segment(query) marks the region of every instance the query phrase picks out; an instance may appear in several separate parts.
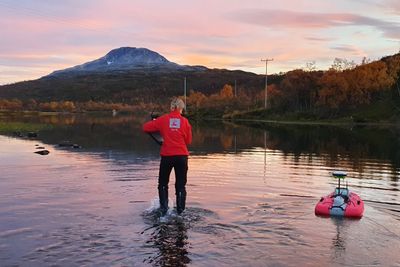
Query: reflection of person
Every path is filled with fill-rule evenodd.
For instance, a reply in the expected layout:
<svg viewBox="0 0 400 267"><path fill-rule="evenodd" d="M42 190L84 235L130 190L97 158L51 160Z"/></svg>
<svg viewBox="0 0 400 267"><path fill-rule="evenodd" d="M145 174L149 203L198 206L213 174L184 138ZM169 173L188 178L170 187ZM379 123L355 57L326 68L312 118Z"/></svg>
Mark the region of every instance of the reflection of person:
<svg viewBox="0 0 400 267"><path fill-rule="evenodd" d="M192 261L188 256L188 246L189 246L187 233L187 229L185 225L180 223L175 224L162 224L158 227L157 227L150 240L159 250L157 254L148 258L147 261L155 266L186 266Z"/></svg>
<svg viewBox="0 0 400 267"><path fill-rule="evenodd" d="M176 181L175 182L177 213L181 214L185 208L186 196L186 191L185 186L187 181L188 159L189 152L186 146L192 142L192 133L191 126L187 119L182 116L182 112L185 107L184 102L178 98L174 98L171 103L171 112L146 123L143 126L143 130L148 133L159 132L164 140L162 144L160 152L161 158L159 173L158 188L160 204L160 209L163 217L165 215L168 209L168 189L169 177L173 167L174 168Z"/></svg>

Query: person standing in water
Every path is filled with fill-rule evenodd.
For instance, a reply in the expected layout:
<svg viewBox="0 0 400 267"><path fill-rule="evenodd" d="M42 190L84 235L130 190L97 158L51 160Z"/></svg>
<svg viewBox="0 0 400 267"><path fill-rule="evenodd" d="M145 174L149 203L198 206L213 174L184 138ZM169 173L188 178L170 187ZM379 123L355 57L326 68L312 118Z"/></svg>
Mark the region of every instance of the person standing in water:
<svg viewBox="0 0 400 267"><path fill-rule="evenodd" d="M161 146L160 153L161 157L158 182L158 190L161 214L163 216L168 212L168 187L170 174L173 167L175 174L175 185L177 212L179 215L185 210L186 194L186 189L188 165L188 157L189 153L187 147L192 141L192 128L188 120L182 116L182 112L185 107L184 102L178 98L173 98L170 107L170 113L159 117L151 121L147 122L143 125L143 132L150 133L159 132L164 140Z"/></svg>

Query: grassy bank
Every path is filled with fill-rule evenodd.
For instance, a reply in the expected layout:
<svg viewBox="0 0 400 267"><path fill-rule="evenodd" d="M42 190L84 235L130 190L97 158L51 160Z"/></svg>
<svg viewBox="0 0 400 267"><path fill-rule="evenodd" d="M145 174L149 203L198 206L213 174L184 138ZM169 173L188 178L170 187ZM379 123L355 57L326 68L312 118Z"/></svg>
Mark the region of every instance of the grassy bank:
<svg viewBox="0 0 400 267"><path fill-rule="evenodd" d="M392 101L385 100L387 101L379 101L370 105L363 106L355 110L340 111L332 112L317 111L299 112L285 112L280 110L268 109L258 109L242 112L234 112L223 115L223 119L226 120L238 122L251 122L254 124L267 122L272 123L299 124L317 124L321 125L344 124L374 124L378 125L385 124L400 124L400 105Z"/></svg>
<svg viewBox="0 0 400 267"><path fill-rule="evenodd" d="M0 120L0 133L5 134L10 134L18 132L22 133L33 132L37 132L42 130L51 129L52 127L51 125L47 124L26 123L24 122L1 122Z"/></svg>

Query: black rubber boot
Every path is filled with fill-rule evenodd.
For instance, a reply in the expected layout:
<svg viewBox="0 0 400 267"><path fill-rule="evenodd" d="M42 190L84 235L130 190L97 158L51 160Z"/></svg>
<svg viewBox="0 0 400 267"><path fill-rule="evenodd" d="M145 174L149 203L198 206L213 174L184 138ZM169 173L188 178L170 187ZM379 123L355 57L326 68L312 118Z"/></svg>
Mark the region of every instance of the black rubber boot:
<svg viewBox="0 0 400 267"><path fill-rule="evenodd" d="M176 198L177 210L177 214L180 215L185 209L186 196L186 192L185 192L179 191L181 192L177 192Z"/></svg>
<svg viewBox="0 0 400 267"><path fill-rule="evenodd" d="M160 207L161 216L165 216L168 210L168 187L164 186L158 188L159 193L159 197Z"/></svg>

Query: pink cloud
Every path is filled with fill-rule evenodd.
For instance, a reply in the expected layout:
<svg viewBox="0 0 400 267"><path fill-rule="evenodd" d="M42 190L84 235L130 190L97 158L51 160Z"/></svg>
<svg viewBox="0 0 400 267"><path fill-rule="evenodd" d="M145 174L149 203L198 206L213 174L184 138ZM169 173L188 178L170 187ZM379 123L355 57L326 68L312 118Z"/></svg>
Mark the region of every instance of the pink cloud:
<svg viewBox="0 0 400 267"><path fill-rule="evenodd" d="M233 19L238 19L243 22L260 26L275 27L305 28L323 28L341 25L346 25L350 24L356 16L351 14L331 13L332 14L326 13L298 12L294 11L284 10L251 9L250 9L245 9L247 10L238 11L231 15Z"/></svg>
<svg viewBox="0 0 400 267"><path fill-rule="evenodd" d="M331 49L336 50L343 52L349 53L352 55L358 56L361 57L367 56L367 55L364 50L363 50L358 47L350 45L337 45L332 47L331 48Z"/></svg>
<svg viewBox="0 0 400 267"><path fill-rule="evenodd" d="M311 37L305 37L306 40L317 42L326 42L333 41L333 38L327 38L319 37L315 37L309 36Z"/></svg>
<svg viewBox="0 0 400 267"><path fill-rule="evenodd" d="M32 68L32 79L38 72L40 66L41 76L45 75L56 69L74 66L101 57L112 49L123 46L145 47L158 52L172 61L182 64L203 64L210 67L227 68L241 68L262 73L262 65L259 61L262 57L273 56L276 60L271 66L271 71L282 71L301 66L308 60L331 62L335 51L342 57L357 55L357 49L362 52L372 41L375 47L368 50L383 55L396 45L393 39L400 38L399 22L391 22L379 6L361 1L347 5L347 0L329 1L304 1L283 0L273 4L276 10L268 10L270 2L257 0L237 1L203 0L183 1L114 0L110 1L84 0L43 1L25 0L18 1L4 0L0 3L0 37L0 64L6 65L15 70L14 66L20 66L26 69ZM349 6L364 7L362 15L348 13ZM384 0L392 3L392 8L399 7L398 1ZM391 40L385 38L375 39L383 34ZM301 11L290 11L291 6ZM362 32L365 36L356 35L357 31ZM391 20L398 21L395 16Z"/></svg>
<svg viewBox="0 0 400 267"><path fill-rule="evenodd" d="M400 1L396 0L386 0L382 5L387 9L392 12L396 14L400 14Z"/></svg>
<svg viewBox="0 0 400 267"><path fill-rule="evenodd" d="M251 9L244 10L238 11L230 15L232 19L237 19L245 23L266 27L272 30L273 29L287 28L302 29L302 30L315 28L320 29L324 29L343 26L371 26L383 32L387 37L394 38L400 38L400 22L393 22L355 14L347 13L319 13L283 10Z"/></svg>

